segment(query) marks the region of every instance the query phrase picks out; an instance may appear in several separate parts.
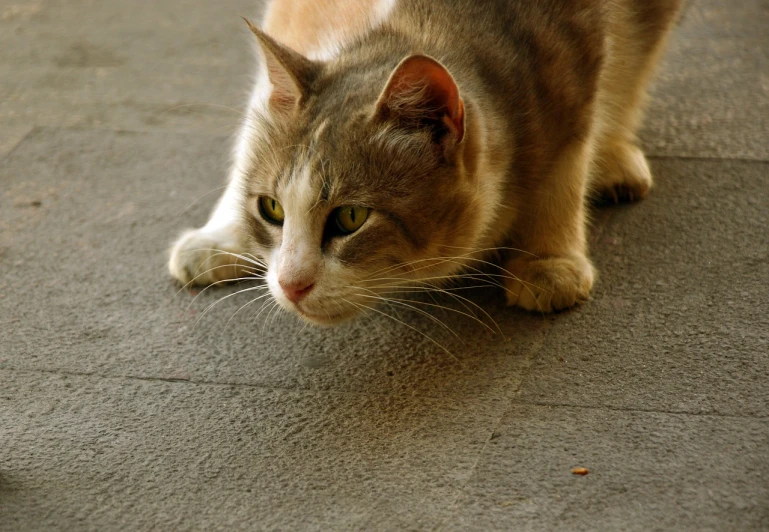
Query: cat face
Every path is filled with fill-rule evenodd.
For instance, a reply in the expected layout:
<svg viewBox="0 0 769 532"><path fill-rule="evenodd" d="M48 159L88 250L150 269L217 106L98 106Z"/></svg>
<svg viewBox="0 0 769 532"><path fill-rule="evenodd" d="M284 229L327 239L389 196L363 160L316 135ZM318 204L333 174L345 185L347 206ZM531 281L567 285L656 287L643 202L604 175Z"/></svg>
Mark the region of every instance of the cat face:
<svg viewBox="0 0 769 532"><path fill-rule="evenodd" d="M404 290L404 285L419 287L437 286L463 265L457 257L476 245L480 232L481 207L467 169L464 106L451 75L437 62L424 56L413 56L402 61L388 77L368 84L364 75L323 71L324 66L309 61L257 32L265 51L265 73L273 86L252 116L254 131L248 147L251 157L247 170L245 211L255 254L267 264L266 279L272 295L281 306L316 324L334 324L374 308L389 294Z"/></svg>

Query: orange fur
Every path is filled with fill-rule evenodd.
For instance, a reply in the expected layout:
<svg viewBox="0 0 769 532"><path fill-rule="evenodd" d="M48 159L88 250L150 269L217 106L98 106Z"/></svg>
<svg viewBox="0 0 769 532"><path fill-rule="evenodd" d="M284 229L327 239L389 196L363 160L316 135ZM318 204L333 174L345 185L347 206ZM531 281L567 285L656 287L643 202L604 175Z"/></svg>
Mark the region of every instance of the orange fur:
<svg viewBox="0 0 769 532"><path fill-rule="evenodd" d="M329 45L340 42L346 42L366 32L376 18L376 13L380 0L283 0L271 2L264 21L264 30L284 44L305 55L310 56Z"/></svg>
<svg viewBox="0 0 769 532"><path fill-rule="evenodd" d="M617 200L642 198L652 184L651 174L635 136L641 117L645 90L682 0L354 0L271 0L261 29L251 27L262 48L264 63L236 151L231 183L208 224L178 241L168 267L179 280L205 284L217 276L237 273L238 260L200 252L201 247L239 252L234 258L258 257L273 296L284 308L312 316L309 321L331 323L366 309L374 295L413 282L420 286L473 271L498 249L509 303L529 310L549 311L567 308L588 298L595 276L586 245L586 199L590 193ZM335 233L333 213L346 205L370 209L366 224L353 233ZM284 298L281 286L299 279L315 287L299 308ZM255 205L262 196L283 204L286 224L271 223ZM215 260L225 266L193 279L194 273Z"/></svg>

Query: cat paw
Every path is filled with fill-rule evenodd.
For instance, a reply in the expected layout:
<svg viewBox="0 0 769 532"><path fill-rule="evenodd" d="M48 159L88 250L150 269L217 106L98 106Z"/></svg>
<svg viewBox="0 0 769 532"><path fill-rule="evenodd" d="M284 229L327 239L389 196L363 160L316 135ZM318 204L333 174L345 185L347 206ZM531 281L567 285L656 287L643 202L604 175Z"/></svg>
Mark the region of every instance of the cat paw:
<svg viewBox="0 0 769 532"><path fill-rule="evenodd" d="M597 174L592 184L598 199L610 203L631 202L642 199L647 195L652 185L652 175L645 157L640 148L630 142L619 142L602 151L597 160Z"/></svg>
<svg viewBox="0 0 769 532"><path fill-rule="evenodd" d="M588 299L594 280L594 268L584 255L572 257L555 257L539 258L523 257L512 260L507 266L508 271L515 277L505 279L508 305L515 305L530 311L550 312L569 308Z"/></svg>
<svg viewBox="0 0 769 532"><path fill-rule="evenodd" d="M241 253L233 239L207 232L203 229L185 231L172 246L168 266L170 274L184 285L207 285L221 281L236 279L240 276L243 263L238 257L231 255Z"/></svg>

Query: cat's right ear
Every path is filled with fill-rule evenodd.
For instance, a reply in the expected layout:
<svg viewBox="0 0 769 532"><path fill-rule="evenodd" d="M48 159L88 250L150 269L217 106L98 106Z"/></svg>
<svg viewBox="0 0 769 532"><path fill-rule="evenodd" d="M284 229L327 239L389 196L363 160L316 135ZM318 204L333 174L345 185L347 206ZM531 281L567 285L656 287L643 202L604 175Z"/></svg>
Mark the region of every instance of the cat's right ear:
<svg viewBox="0 0 769 532"><path fill-rule="evenodd" d="M464 104L454 78L440 62L428 56L417 54L406 58L395 68L378 100L376 108L376 116L382 120L394 119L408 127L428 127L432 129L436 141L445 148L459 144L463 139L465 132Z"/></svg>
<svg viewBox="0 0 769 532"><path fill-rule="evenodd" d="M281 44L255 26L247 19L243 17L249 28L256 37L261 51L269 80L273 87L268 100L268 104L271 110L283 113L290 113L296 111L306 100L312 92L312 86L320 68L319 64L314 62L288 47Z"/></svg>

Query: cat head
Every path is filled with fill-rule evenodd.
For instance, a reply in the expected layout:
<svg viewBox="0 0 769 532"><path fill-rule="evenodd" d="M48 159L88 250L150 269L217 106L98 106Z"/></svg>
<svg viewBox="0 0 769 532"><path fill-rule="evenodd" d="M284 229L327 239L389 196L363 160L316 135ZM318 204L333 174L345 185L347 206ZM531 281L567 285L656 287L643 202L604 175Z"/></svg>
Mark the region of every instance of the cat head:
<svg viewBox="0 0 769 532"><path fill-rule="evenodd" d="M475 181L473 139L467 132L465 104L453 77L441 63L425 55L408 55L398 62L373 60L344 63L311 61L251 26L263 53L262 70L249 114L250 133L240 150L248 153L242 171L245 176L245 211L254 253L267 264L266 278L271 293L281 306L316 324L333 324L375 308L384 296L413 288L426 288L439 285L463 265L457 257L476 247L486 218Z"/></svg>

